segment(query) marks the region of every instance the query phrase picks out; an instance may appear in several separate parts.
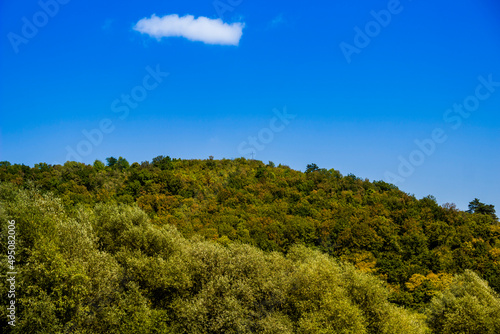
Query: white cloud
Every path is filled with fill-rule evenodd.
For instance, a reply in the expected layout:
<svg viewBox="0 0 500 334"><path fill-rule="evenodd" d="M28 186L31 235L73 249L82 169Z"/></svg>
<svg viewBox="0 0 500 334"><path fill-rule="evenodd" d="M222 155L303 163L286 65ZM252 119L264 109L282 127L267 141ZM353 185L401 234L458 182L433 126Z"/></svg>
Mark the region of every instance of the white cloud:
<svg viewBox="0 0 500 334"><path fill-rule="evenodd" d="M181 17L175 14L159 17L154 14L149 18L144 18L138 21L133 29L159 39L163 37L183 37L193 41L200 41L208 44L231 45L238 45L241 37L244 24L239 22L230 24L225 23L220 19L212 19L201 16L195 19L193 15L188 15Z"/></svg>

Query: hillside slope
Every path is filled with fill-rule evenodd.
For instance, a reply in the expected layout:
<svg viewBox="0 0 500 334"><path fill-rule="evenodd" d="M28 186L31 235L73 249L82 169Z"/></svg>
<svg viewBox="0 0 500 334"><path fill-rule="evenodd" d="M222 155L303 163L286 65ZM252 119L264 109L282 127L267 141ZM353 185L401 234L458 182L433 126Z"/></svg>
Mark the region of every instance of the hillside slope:
<svg viewBox="0 0 500 334"><path fill-rule="evenodd" d="M497 333L500 329L500 298L487 284L471 271L451 278L449 286L419 313L399 307L389 301L390 291L380 279L340 262L325 254L302 245L291 246L285 255L278 252L265 252L253 246L235 242L226 246L197 237L187 240L171 225L157 226L138 206L113 203L99 203L90 208L79 204L71 210L65 209L60 198L34 190L18 190L2 185L0 189L0 219L14 225L16 233L15 256L16 295L13 299L5 292L12 288L12 282L0 280L0 315L4 320L9 314L13 327L3 321L0 326L2 333L121 333L173 333L194 334L239 333L307 333L314 334L353 333L387 334L452 333ZM14 318L6 306L12 307L12 299L16 302ZM6 259L1 262L2 272L9 271ZM0 233L5 239L8 230L3 223ZM2 243L2 253L6 255L7 247Z"/></svg>
<svg viewBox="0 0 500 334"><path fill-rule="evenodd" d="M294 245L301 244L353 264L362 271L373 274L386 281L391 289L390 299L397 304L417 309L422 308L439 292L449 286L453 275L469 269L477 273L496 290L500 292L500 227L494 215L461 212L452 205L439 206L431 195L419 200L382 181L370 182L352 175L342 176L338 171L321 169L312 164L305 173L284 166L244 159L226 160L182 160L158 157L151 162L130 164L122 157L118 159L108 158L108 165L96 160L93 166L69 161L63 166L51 166L42 163L32 167L0 163L0 179L4 187L37 188L43 193L50 192L61 199L65 208L71 212L80 204L92 208L98 203L136 204L145 211L156 226L174 225L185 238L197 235L225 246L237 243L253 245L265 251L277 251L287 254Z"/></svg>

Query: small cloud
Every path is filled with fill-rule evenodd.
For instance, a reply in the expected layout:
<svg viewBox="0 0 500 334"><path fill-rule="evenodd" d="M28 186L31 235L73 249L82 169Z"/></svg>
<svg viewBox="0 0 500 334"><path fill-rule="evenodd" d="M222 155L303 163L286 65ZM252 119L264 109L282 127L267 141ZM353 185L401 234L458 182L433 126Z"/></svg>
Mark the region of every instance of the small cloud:
<svg viewBox="0 0 500 334"><path fill-rule="evenodd" d="M268 25L268 28L274 28L282 24L286 23L286 21L282 14L281 13L273 19Z"/></svg>
<svg viewBox="0 0 500 334"><path fill-rule="evenodd" d="M149 18L144 18L138 21L133 29L140 32L159 39L163 37L183 37L192 41L200 41L207 44L230 45L238 45L242 35L242 30L245 24L240 22L229 24L224 22L220 19L212 19L201 16L195 19L193 15L188 15L181 17L175 14L159 17L154 14Z"/></svg>

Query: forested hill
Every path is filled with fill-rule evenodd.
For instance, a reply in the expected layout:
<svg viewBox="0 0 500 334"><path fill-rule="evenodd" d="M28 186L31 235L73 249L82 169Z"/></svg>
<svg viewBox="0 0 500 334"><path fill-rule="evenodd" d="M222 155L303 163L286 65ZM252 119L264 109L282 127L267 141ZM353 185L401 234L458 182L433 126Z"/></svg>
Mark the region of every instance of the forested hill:
<svg viewBox="0 0 500 334"><path fill-rule="evenodd" d="M293 245L300 244L353 264L362 271L377 276L388 283L391 290L390 300L399 305L421 310L437 293L448 287L454 274L460 274L469 268L488 282L496 291L500 291L500 226L493 207L476 200L471 202L470 212L459 211L453 204L438 205L432 196L418 199L383 181L370 182L351 175L343 176L336 170L319 169L315 164L308 165L306 172L297 171L285 166L240 158L232 160L183 160L160 156L148 162L130 164L123 158L108 158L106 164L98 160L92 165L73 162L53 166L41 163L32 167L0 162L0 180L3 193L20 189L34 190L42 194L50 193L59 198L69 214L75 214L83 207L93 209L96 205L120 203L140 207L155 226L173 225L186 239L198 235L227 247L233 244L249 244L266 251L277 251L287 254Z"/></svg>

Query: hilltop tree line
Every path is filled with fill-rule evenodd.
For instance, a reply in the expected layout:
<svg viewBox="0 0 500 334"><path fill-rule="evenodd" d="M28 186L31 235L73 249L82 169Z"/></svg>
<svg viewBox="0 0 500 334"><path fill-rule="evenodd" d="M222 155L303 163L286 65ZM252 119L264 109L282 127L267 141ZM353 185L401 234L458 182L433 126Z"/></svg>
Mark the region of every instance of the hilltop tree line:
<svg viewBox="0 0 500 334"><path fill-rule="evenodd" d="M432 196L418 199L381 180L372 182L310 164L304 173L285 166L244 159L226 160L183 160L160 156L148 162L130 164L122 157L96 161L93 165L71 162L54 166L42 163L32 167L0 162L0 192L2 208L2 241L6 238L5 222L9 219L19 220L19 248L23 273L21 313L40 320L36 324L24 317L24 332L131 332L141 327L152 333L284 332L297 333L392 333L397 323L408 332L459 333L460 326L477 326L477 333L498 333L500 276L500 226L493 207L474 199L465 213L451 204L439 206Z"/></svg>

